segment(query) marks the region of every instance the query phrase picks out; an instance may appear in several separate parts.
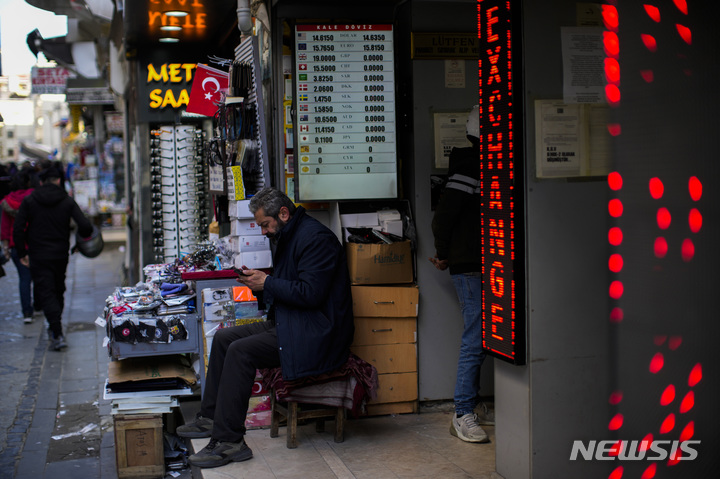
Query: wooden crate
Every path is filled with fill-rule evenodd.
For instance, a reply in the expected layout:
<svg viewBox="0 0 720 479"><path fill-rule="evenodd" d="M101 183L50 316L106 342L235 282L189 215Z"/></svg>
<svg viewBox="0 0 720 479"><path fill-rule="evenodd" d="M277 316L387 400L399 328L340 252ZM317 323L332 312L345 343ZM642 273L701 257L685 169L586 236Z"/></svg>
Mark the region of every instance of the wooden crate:
<svg viewBox="0 0 720 479"><path fill-rule="evenodd" d="M163 423L161 414L135 414L131 415L114 415L115 448L118 478L148 479L163 478L165 474L163 443Z"/></svg>

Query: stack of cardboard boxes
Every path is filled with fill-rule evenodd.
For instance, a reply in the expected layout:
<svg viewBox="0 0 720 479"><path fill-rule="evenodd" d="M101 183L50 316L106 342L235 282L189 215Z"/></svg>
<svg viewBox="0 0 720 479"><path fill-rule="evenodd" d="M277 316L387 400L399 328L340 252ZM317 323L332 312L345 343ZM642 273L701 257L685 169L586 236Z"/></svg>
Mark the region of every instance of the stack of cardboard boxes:
<svg viewBox="0 0 720 479"><path fill-rule="evenodd" d="M269 239L262 234L261 229L255 221L254 216L249 209L249 200L229 201L230 231L232 249L236 253L235 260L235 267L239 268L246 267L250 269L262 269L272 267L272 257Z"/></svg>
<svg viewBox="0 0 720 479"><path fill-rule="evenodd" d="M377 399L368 403L368 414L377 415L418 412L417 323L419 292L414 282L412 249L410 240L399 240L391 243L369 244L346 242L348 264L352 286L353 310L355 321L355 335L351 350L358 356L373 365L378 371L379 386ZM370 227L402 238L402 220L396 210L340 216L342 227Z"/></svg>

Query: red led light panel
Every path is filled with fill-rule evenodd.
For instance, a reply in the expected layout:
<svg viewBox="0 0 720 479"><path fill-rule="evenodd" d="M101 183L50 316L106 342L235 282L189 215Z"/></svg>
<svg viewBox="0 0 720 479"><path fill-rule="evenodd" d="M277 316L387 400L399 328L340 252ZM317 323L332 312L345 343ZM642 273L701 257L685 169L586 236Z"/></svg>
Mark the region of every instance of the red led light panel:
<svg viewBox="0 0 720 479"><path fill-rule="evenodd" d="M518 25L519 12L513 11L513 2L490 0L478 0L478 34L480 49L479 72L480 140L481 193L484 201L481 215L483 264L482 318L483 328L483 347L487 353L514 364L525 364L525 342L524 309L522 305L524 281L521 277L522 241L521 225L524 221L520 199L522 174L516 174L515 152L520 150L521 134L515 134L515 111L519 126L522 117L518 98L514 97L513 84L513 62L517 60L518 49L514 49L513 25Z"/></svg>

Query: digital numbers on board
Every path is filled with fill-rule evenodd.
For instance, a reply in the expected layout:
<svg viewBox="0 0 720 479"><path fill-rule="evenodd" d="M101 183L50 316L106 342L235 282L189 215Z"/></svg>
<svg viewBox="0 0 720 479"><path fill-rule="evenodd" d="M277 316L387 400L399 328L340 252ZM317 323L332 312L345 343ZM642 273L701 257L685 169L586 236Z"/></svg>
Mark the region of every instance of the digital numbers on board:
<svg viewBox="0 0 720 479"><path fill-rule="evenodd" d="M297 25L296 30L296 68L297 100L295 120L300 134L296 136L299 148L299 173L313 175L342 174L363 175L367 174L396 173L394 59L392 26L385 25Z"/></svg>

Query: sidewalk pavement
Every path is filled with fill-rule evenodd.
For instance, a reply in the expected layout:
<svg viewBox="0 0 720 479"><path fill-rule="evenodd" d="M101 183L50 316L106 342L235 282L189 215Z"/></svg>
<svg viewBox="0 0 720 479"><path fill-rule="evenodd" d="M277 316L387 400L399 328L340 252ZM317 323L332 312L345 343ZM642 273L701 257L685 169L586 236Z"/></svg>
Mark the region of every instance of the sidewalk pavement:
<svg viewBox="0 0 720 479"><path fill-rule="evenodd" d="M111 402L101 399L110 359L103 345L105 330L94 323L102 314L106 298L118 286L123 285L123 242L113 240L114 236L103 231L106 245L102 254L94 260L72 254L67 273L63 326L69 347L62 352L48 351L45 317L37 316L32 324L23 324L17 285L17 273L12 263L5 266L8 275L0 281L0 376L3 392L0 396L0 479L117 479ZM255 455L252 460L212 469L188 468L180 473L179 479L217 479L240 478L266 479L349 478L374 479L421 478L459 478L496 479L494 455L495 427L485 427L492 441L488 444L466 444L448 433L452 403L421 406L421 413L352 419L346 422L344 443L334 443L332 432L317 433L313 424L298 426L298 449L286 449L286 428L281 426L279 438L270 438L268 429L250 430L246 438ZM186 421L192 419L199 406L199 399L181 401L181 412ZM207 439L187 441L196 452L205 445ZM325 431L333 431L332 424L328 424Z"/></svg>

